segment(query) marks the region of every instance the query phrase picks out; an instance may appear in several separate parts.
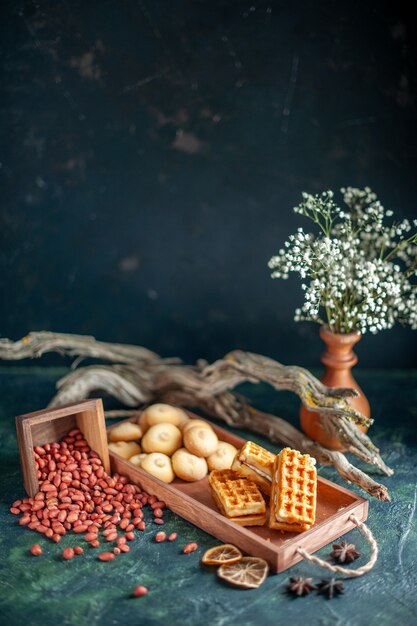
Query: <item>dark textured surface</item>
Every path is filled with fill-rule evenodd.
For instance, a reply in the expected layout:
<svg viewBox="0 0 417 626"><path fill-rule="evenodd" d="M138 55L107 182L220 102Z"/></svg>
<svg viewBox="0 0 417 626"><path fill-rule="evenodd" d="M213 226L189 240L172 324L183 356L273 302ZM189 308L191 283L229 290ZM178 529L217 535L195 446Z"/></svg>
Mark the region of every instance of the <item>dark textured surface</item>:
<svg viewBox="0 0 417 626"><path fill-rule="evenodd" d="M0 316L2 336L20 338L30 329L93 334L105 340L140 343L166 355L213 359L236 347L269 354L286 363L315 366L320 347L316 328L291 321L302 294L298 282L272 282L266 262L301 221L291 211L303 190L314 192L344 185L371 185L397 217L415 217L416 122L415 3L408 2L285 0L248 2L240 0L89 0L5 0L2 4L0 63L2 73L0 118L1 130L0 165L2 236L0 259L4 296ZM359 349L363 366L417 366L417 335L402 329L364 341Z"/></svg>
<svg viewBox="0 0 417 626"><path fill-rule="evenodd" d="M376 421L371 433L388 463L395 468L395 476L385 480L393 497L388 505L371 500L368 523L379 543L380 555L374 570L360 579L347 580L345 594L331 601L315 594L295 600L284 592L289 575L313 576L316 580L328 576L324 570L303 562L285 573L270 576L259 590L240 591L224 586L210 570L199 565L199 558L204 550L216 544L216 540L171 513L166 514L166 529L178 531L179 539L174 544L156 544L151 541L157 527L151 526L133 543L131 552L118 558L112 563L98 563L93 550L69 562L62 562L58 556L63 547L80 543L80 537L65 537L59 546L41 539L45 554L37 559L28 554L29 548L40 536L20 527L8 510L10 502L23 495L14 428L13 415L44 407L52 396L55 382L65 370L38 368L0 368L0 437L1 443L0 489L1 497L0 520L0 613L4 624L35 626L54 624L85 626L118 626L129 624L152 626L157 624L267 626L284 622L296 626L306 623L325 626L376 626L409 625L417 623L416 568L417 551L416 497L417 435L417 371L360 372L357 379L368 395ZM257 404L287 418L295 419L298 404L288 393L275 393L261 386L246 388ZM369 553L367 545L358 531L351 531L345 538L356 544L362 555L357 565L364 563ZM136 584L148 585L150 592L146 598L133 599L128 596ZM188 556L180 554L180 547L192 539L199 543L199 551ZM323 476L345 485L331 468L319 470ZM319 553L324 558L330 550L324 547ZM264 439L256 437L257 442L267 444Z"/></svg>

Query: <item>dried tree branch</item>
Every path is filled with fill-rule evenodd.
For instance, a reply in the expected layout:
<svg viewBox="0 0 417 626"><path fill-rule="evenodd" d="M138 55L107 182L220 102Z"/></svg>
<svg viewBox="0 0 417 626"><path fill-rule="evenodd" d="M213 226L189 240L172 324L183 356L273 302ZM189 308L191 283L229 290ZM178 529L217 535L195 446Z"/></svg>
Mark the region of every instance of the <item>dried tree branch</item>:
<svg viewBox="0 0 417 626"><path fill-rule="evenodd" d="M386 487L378 483L366 474L348 462L345 456L339 452L330 451L313 441L280 418L258 411L252 407L240 396L227 392L220 392L216 394L208 394L199 381L198 387L194 377L190 378L190 370L176 369L174 383L170 377L168 382L166 370L162 379L161 371L157 383L153 388L149 387L150 378L143 379L136 371L132 371L131 366L91 366L72 373L59 381L59 391L51 404L56 406L88 397L92 391L102 390L109 393L128 406L135 406L139 397L141 402L165 401L197 408L224 421L228 424L235 427L239 426L266 435L273 441L279 441L313 455L320 463L333 465L343 478L358 485L368 493L382 500L388 500L389 496ZM128 415L134 415L136 411L113 411L110 416L117 417ZM82 373L88 368L87 374Z"/></svg>
<svg viewBox="0 0 417 626"><path fill-rule="evenodd" d="M323 464L332 464L343 478L358 485L370 494L382 500L388 500L389 496L386 488L349 463L343 454L328 450L310 439L282 419L257 410L249 405L247 400L229 391L242 382L267 382L277 389L287 389L296 393L309 410L319 412L326 428L334 431L346 441L349 450L365 461L375 465L389 476L393 471L386 466L370 439L355 427L353 423L368 424L373 422L351 408L345 399L357 393L350 389L331 389L322 384L305 369L293 366L285 366L264 356L236 350L210 365L201 360L194 366L185 366L177 359L163 359L142 347L98 342L92 337L41 332L31 334L17 342L0 339L0 359L16 359L39 356L48 351L55 351L72 356L97 358L113 362L108 365L91 365L77 369L57 382L58 391L49 406L57 406L86 398L94 391L101 391L114 397L129 408L159 400L195 407L224 421L232 426L244 427L312 454Z"/></svg>
<svg viewBox="0 0 417 626"><path fill-rule="evenodd" d="M225 422L232 427L241 427L266 436L274 443L280 442L310 454L316 458L319 463L326 465L333 465L339 474L345 479L356 484L372 496L384 501L390 500L387 488L351 464L342 453L328 450L324 448L293 427L286 421L276 416L261 412L250 406L246 400L240 396L226 391L214 396L197 399L193 392L187 392L184 388L167 390L153 397L144 393L144 402L162 401L196 408ZM52 405L56 406L68 402L68 390L72 401L77 401L89 396L90 391L102 388L107 391L114 382L113 373L107 368L96 368L94 375L88 377L91 388L74 385L73 375L66 377L65 385L70 385L65 394L56 396ZM106 417L112 418L131 417L139 415L140 410L124 410L106 411ZM117 374L118 383L124 386L125 378L121 378ZM123 402L123 396L120 391L116 397Z"/></svg>
<svg viewBox="0 0 417 626"><path fill-rule="evenodd" d="M9 360L18 360L29 358L39 357L47 352L58 352L64 355L96 358L121 363L137 363L141 361L156 363L179 363L180 359L162 359L155 353L143 347L126 344L117 344L97 341L94 337L88 336L40 331L42 332L31 332L20 340L14 342L5 338L0 339L0 359Z"/></svg>

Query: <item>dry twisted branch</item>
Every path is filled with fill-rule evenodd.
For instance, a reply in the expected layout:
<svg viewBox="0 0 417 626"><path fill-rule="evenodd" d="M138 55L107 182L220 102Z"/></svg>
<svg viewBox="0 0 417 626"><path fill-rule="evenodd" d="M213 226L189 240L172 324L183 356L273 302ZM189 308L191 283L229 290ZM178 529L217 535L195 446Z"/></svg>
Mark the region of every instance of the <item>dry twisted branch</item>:
<svg viewBox="0 0 417 626"><path fill-rule="evenodd" d="M5 338L0 339L0 359L19 360L26 358L40 357L47 352L57 352L63 355L82 357L91 357L121 363L137 363L141 361L155 363L179 363L180 359L162 359L155 353L143 347L125 344L117 344L97 341L94 337L81 335L57 333L43 331L39 332L32 332L15 342Z"/></svg>
<svg viewBox="0 0 417 626"><path fill-rule="evenodd" d="M278 441L312 454L323 464L333 464L341 476L358 485L370 494L382 500L390 500L387 489L349 463L342 453L327 450L298 431L285 421L250 407L245 399L229 391L242 382L267 382L277 389L287 389L296 393L310 410L319 412L324 425L342 437L352 452L365 461L375 465L389 476L393 471L386 466L370 439L356 428L353 423L368 424L373 422L350 407L345 399L357 393L349 389L329 389L303 368L283 365L264 356L238 351L230 352L225 358L209 365L202 361L193 366L185 366L177 359L162 359L154 353L142 347L98 342L92 337L41 332L31 334L17 342L0 339L0 359L16 359L40 356L48 350L79 357L93 357L114 362L110 365L95 365L79 368L57 382L58 392L51 402L52 407L80 400L89 396L92 391L102 391L115 397L122 403L130 407L157 400L162 400L199 408L233 426L240 426L268 436L273 441Z"/></svg>

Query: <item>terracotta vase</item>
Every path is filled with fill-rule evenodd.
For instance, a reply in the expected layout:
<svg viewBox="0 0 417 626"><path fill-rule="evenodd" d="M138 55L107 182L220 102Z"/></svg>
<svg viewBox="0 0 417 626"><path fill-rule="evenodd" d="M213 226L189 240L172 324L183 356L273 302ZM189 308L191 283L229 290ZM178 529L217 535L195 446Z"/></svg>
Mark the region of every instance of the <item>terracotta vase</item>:
<svg viewBox="0 0 417 626"><path fill-rule="evenodd" d="M348 387L353 388L359 392L359 396L348 399L349 404L366 416L370 417L370 407L367 399L351 373L351 368L356 364L358 359L352 348L360 340L361 336L360 332L345 334L336 334L330 331L327 326L320 327L320 336L326 345L326 349L320 358L325 367L321 381L329 387ZM317 413L308 411L303 405L300 412L300 421L302 430L311 438L329 449L344 450L343 446L337 438L329 436L321 424L320 417ZM367 428L363 426L356 426L366 433Z"/></svg>

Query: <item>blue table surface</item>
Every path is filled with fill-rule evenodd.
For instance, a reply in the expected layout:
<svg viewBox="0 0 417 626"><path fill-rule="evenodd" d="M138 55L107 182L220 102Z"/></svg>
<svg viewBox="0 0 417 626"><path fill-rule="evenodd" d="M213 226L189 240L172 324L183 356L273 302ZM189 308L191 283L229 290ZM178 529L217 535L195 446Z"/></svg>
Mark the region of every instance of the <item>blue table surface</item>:
<svg viewBox="0 0 417 626"><path fill-rule="evenodd" d="M345 594L329 600L315 593L305 598L295 598L284 592L289 576L312 576L316 582L330 575L317 566L303 561L284 573L269 576L258 590L241 590L230 588L217 579L213 569L200 565L200 557L205 550L217 544L217 540L171 512L166 513L165 530L178 532L178 542L157 544L152 540L157 528L151 523L133 544L130 553L110 563L99 563L92 549L73 561L63 562L59 556L62 548L80 543L79 537L66 536L59 546L18 525L17 518L9 513L10 503L24 495L15 434L14 415L40 409L46 406L53 394L56 380L66 372L65 368L15 367L1 366L0 371L0 434L1 438L0 507L0 612L3 624L100 626L173 624L222 626L232 624L247 625L308 624L333 625L371 625L417 624L417 535L416 512L417 486L417 371L357 371L357 378L370 401L375 421L370 433L386 461L396 471L393 477L378 476L389 488L392 500L386 504L371 499L368 523L379 544L379 557L375 568L364 577L345 580ZM248 386L244 390L256 406L297 423L298 401L286 391L278 393L264 385ZM361 534L354 529L343 538L355 544L363 556L352 567L366 562L370 550ZM339 484L347 486L332 467L319 467L319 474ZM137 599L130 596L133 587L140 584L149 587L149 596ZM181 547L190 540L199 543L199 551L187 556L181 554ZM44 554L37 558L29 556L28 549L35 541L43 544ZM251 435L253 439L274 451L279 449L263 438ZM330 550L328 545L317 553L325 559ZM249 431L238 431L242 436L249 437ZM362 469L365 464L353 459ZM353 490L365 495L353 486Z"/></svg>

